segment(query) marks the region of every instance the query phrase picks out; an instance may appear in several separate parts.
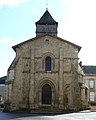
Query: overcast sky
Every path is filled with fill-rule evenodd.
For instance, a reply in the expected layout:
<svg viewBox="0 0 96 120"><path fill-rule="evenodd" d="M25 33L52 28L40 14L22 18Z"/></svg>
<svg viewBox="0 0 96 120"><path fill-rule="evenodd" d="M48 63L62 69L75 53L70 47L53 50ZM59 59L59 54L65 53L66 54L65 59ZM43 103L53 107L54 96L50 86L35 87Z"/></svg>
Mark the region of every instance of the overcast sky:
<svg viewBox="0 0 96 120"><path fill-rule="evenodd" d="M58 36L69 41L74 43L82 47L82 48L79 54L80 61L82 61L84 66L85 65L96 65L96 54L95 56L96 46L95 48L96 40L96 0L48 0L48 9L53 18L58 22ZM46 0L0 0L0 59L0 77L1 77L7 74L7 70L9 66L13 60L15 56L15 53L11 46L17 45L16 44L36 36L35 33L36 29L35 24L41 17L44 13L46 9Z"/></svg>

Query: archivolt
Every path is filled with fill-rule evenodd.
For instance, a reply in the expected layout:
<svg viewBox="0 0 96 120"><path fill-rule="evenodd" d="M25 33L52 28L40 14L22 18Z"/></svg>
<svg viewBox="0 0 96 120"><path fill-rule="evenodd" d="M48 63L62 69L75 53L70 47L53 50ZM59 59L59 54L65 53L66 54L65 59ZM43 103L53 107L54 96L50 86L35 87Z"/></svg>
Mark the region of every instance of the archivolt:
<svg viewBox="0 0 96 120"><path fill-rule="evenodd" d="M42 88L45 84L49 84L54 92L56 92L56 87L55 83L52 82L54 81L49 78L43 78L45 79L41 79L39 83L38 81L38 85L37 83L36 87L38 90Z"/></svg>

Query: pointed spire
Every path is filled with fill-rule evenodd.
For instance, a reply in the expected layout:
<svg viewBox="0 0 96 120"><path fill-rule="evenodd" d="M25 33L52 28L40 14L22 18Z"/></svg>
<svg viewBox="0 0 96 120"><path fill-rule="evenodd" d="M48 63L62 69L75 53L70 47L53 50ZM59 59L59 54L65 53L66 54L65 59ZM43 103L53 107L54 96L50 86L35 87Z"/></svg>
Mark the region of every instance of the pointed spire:
<svg viewBox="0 0 96 120"><path fill-rule="evenodd" d="M45 11L45 12L42 17L41 17L39 21L36 22L36 24L37 24L47 25L45 24L50 25L58 24L53 18L49 12L50 11Z"/></svg>
<svg viewBox="0 0 96 120"><path fill-rule="evenodd" d="M46 9L45 13L43 15L40 19L40 20L35 23L36 25L36 36L46 33L53 34L51 35L56 35L57 37L57 32L58 22L55 21L47 9Z"/></svg>

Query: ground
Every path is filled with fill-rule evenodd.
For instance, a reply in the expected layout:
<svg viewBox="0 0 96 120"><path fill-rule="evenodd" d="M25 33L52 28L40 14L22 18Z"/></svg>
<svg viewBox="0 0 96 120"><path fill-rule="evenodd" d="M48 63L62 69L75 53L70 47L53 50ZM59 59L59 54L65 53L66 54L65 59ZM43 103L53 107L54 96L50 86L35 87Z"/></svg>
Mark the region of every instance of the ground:
<svg viewBox="0 0 96 120"><path fill-rule="evenodd" d="M1 111L0 112L0 120L96 120L96 112L84 111L76 113L65 114L57 115L47 115L33 114L25 114L21 113L23 114L19 113L18 114L14 113L5 113Z"/></svg>

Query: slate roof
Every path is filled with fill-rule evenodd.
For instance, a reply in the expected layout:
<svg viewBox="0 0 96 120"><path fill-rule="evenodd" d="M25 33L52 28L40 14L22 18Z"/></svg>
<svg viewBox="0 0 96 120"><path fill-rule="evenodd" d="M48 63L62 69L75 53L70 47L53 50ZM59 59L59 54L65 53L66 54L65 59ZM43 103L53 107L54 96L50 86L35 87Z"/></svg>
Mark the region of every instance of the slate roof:
<svg viewBox="0 0 96 120"><path fill-rule="evenodd" d="M44 25L48 24L46 25L52 25L57 24L58 26L58 22L57 22L53 19L51 15L48 11L49 10L46 10L42 17L41 17L39 21L36 22L36 26L37 24L41 25L39 24Z"/></svg>
<svg viewBox="0 0 96 120"><path fill-rule="evenodd" d="M1 77L0 80L0 84L5 84L5 80L7 79L7 76L3 76L5 77Z"/></svg>
<svg viewBox="0 0 96 120"><path fill-rule="evenodd" d="M85 74L90 74L88 75L92 74L90 75L96 75L96 66L84 66L86 65L82 66L83 70Z"/></svg>

